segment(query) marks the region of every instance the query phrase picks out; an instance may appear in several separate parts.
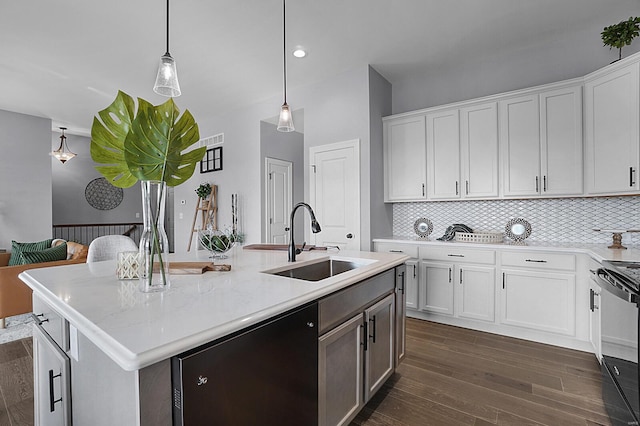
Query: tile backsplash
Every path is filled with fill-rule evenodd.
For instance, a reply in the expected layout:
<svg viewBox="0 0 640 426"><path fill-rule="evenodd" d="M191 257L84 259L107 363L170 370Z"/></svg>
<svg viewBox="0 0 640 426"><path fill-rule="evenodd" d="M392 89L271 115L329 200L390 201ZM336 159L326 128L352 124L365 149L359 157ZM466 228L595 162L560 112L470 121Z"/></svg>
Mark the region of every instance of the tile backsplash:
<svg viewBox="0 0 640 426"><path fill-rule="evenodd" d="M442 236L449 225L456 223L461 223L469 226L476 231L487 231L504 232L506 223L513 218L523 218L531 224L532 232L528 240L534 241L592 243L611 243L611 234L593 231L594 228L607 229L640 229L640 196L624 197L548 199L431 202L395 203L393 207L393 234L398 237L416 237L413 227L414 222L421 217L429 218L435 227L430 237L432 239ZM640 233L624 233L623 245L640 245Z"/></svg>

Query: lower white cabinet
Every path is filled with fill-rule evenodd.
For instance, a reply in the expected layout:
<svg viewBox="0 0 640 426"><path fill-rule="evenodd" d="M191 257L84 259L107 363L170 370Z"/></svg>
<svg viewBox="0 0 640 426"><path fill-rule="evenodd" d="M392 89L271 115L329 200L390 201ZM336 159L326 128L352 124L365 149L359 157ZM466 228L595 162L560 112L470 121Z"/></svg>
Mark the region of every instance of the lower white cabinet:
<svg viewBox="0 0 640 426"><path fill-rule="evenodd" d="M405 263L406 267L405 288L405 296L406 308L413 309L418 309L418 281L419 265L417 260L411 260L406 262Z"/></svg>
<svg viewBox="0 0 640 426"><path fill-rule="evenodd" d="M420 261L420 309L427 312L454 316L464 318L495 322L495 267L460 264Z"/></svg>
<svg viewBox="0 0 640 426"><path fill-rule="evenodd" d="M386 380L393 374L395 362L394 333L394 294L388 296L366 310L365 311L365 329L366 335L364 339L364 352L365 356L364 371L365 371L364 380L365 389L364 394L364 402L368 402L375 392L380 389Z"/></svg>
<svg viewBox="0 0 640 426"><path fill-rule="evenodd" d="M501 323L509 325L568 335L575 335L575 274L541 272L537 270L522 270L502 269L502 296Z"/></svg>

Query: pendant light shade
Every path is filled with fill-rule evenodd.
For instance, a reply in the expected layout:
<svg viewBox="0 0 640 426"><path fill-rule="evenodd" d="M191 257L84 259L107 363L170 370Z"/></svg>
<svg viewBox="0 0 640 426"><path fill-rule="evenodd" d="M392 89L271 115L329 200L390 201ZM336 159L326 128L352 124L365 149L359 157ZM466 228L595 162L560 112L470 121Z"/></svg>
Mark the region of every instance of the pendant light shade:
<svg viewBox="0 0 640 426"><path fill-rule="evenodd" d="M286 70L287 72L286 63L286 0L283 0L283 74L284 102L281 108L277 130L283 132L291 132L295 130L291 112L286 99L286 87L287 81Z"/></svg>
<svg viewBox="0 0 640 426"><path fill-rule="evenodd" d="M51 152L51 155L58 159L63 165L67 161L73 158L78 155L69 150L66 141L66 137L64 133L67 127L60 127L62 134L60 137L60 145L58 149Z"/></svg>
<svg viewBox="0 0 640 426"><path fill-rule="evenodd" d="M166 53L160 58L160 62L155 83L153 88L154 92L160 95L170 97L177 97L181 95L181 92L177 75L177 69L175 61L169 53L169 0L167 0L166 27Z"/></svg>

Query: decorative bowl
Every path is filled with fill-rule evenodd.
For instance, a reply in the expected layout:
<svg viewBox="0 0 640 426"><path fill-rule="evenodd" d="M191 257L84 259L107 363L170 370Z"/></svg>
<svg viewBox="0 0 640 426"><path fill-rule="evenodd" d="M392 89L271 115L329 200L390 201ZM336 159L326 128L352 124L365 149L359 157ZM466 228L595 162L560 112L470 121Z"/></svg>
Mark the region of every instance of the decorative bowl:
<svg viewBox="0 0 640 426"><path fill-rule="evenodd" d="M198 230L198 236L201 246L209 251L212 257L217 258L226 258L225 253L229 251L235 244L238 240L237 236L231 232L227 232L218 230L204 229L206 230Z"/></svg>

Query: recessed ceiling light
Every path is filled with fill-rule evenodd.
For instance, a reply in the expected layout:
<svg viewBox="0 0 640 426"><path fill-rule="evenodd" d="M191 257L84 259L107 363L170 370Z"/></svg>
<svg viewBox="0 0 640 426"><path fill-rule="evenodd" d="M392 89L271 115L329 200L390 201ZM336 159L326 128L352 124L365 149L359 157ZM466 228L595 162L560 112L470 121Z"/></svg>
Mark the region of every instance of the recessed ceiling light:
<svg viewBox="0 0 640 426"><path fill-rule="evenodd" d="M302 58L306 56L306 51L301 48L297 48L293 51L293 55L298 58Z"/></svg>

